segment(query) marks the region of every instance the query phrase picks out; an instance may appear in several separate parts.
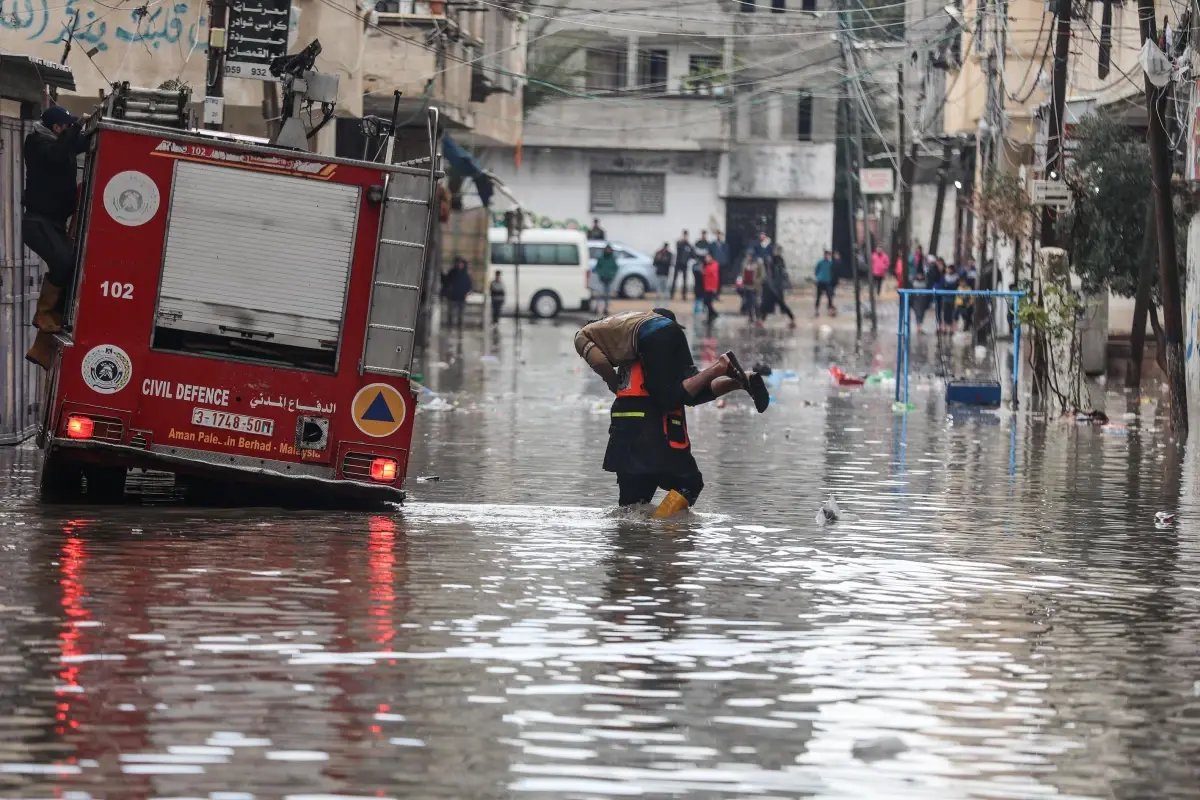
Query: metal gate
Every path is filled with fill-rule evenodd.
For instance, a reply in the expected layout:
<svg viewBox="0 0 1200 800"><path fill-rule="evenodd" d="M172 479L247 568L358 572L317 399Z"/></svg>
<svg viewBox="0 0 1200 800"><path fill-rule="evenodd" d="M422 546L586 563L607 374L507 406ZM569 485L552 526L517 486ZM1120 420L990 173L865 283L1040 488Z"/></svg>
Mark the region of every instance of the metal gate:
<svg viewBox="0 0 1200 800"><path fill-rule="evenodd" d="M765 232L774 241L776 233L776 221L777 201L772 199L735 199L731 198L726 200L726 237L729 249L730 261L726 275L721 276L723 283L730 283L740 274L742 262L746 251L756 243L760 232Z"/></svg>
<svg viewBox="0 0 1200 800"><path fill-rule="evenodd" d="M21 232L23 184L24 180L23 141L33 123L9 117L0 117L0 225L4 226L0 240L0 379L0 445L18 443L35 433L39 420L39 410L42 399L42 370L24 359L24 355L36 335L32 322L40 286L41 264L39 259L24 247Z"/></svg>

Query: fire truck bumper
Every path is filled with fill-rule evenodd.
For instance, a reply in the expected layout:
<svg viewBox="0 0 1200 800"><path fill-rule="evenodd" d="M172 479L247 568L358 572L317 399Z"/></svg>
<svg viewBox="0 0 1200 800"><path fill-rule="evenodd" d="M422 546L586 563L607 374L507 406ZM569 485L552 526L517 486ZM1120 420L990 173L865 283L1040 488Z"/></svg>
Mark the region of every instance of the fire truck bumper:
<svg viewBox="0 0 1200 800"><path fill-rule="evenodd" d="M207 451L173 448L171 453L97 441L79 441L55 437L46 446L46 457L59 456L86 462L148 469L224 481L254 483L262 486L310 492L324 500L341 499L349 501L403 503L405 492L396 486L361 481L336 479L332 467L226 455Z"/></svg>

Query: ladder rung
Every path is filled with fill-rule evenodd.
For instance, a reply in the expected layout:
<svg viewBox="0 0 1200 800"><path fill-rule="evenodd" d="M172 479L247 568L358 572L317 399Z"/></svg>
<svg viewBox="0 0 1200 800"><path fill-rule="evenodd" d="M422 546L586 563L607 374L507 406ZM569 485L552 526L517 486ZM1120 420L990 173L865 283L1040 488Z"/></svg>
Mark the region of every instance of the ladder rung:
<svg viewBox="0 0 1200 800"><path fill-rule="evenodd" d="M389 202L408 204L427 206L429 204L427 200L414 199L396 196L390 196L385 199Z"/></svg>
<svg viewBox="0 0 1200 800"><path fill-rule="evenodd" d="M413 248L424 249L424 245L420 243L404 241L403 240L385 239L380 239L380 243L385 245L409 247Z"/></svg>
<svg viewBox="0 0 1200 800"><path fill-rule="evenodd" d="M404 370L385 367L378 367L364 364L363 371L373 373L393 375L405 377L409 377L410 373L408 370Z"/></svg>
<svg viewBox="0 0 1200 800"><path fill-rule="evenodd" d="M390 331L410 333L415 333L415 328L396 326L381 324L369 324L368 327L370 328Z"/></svg>
<svg viewBox="0 0 1200 800"><path fill-rule="evenodd" d="M374 285L390 288L412 290L419 291L421 287L417 285L406 284L384 281L376 281Z"/></svg>

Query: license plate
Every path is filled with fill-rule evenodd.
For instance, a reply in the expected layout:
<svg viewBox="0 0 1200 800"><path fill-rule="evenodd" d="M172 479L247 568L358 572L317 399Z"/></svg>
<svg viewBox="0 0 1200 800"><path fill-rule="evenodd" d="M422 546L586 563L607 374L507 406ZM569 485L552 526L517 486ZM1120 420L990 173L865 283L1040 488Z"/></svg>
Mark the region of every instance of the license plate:
<svg viewBox="0 0 1200 800"><path fill-rule="evenodd" d="M273 435L274 422L271 420L201 408L193 408L192 425L228 430L249 434L269 437Z"/></svg>

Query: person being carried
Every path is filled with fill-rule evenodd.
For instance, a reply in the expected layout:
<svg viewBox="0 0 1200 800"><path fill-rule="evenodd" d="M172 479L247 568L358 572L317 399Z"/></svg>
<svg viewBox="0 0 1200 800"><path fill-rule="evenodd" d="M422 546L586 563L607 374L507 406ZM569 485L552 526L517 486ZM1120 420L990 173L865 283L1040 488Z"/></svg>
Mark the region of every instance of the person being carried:
<svg viewBox="0 0 1200 800"><path fill-rule="evenodd" d="M68 232L68 221L75 214L78 194L76 178L78 154L86 149L88 138L81 133L87 117L75 118L62 106L51 106L44 111L23 144L25 166L24 211L21 230L24 244L47 263L48 271L42 282L33 323L39 333L25 358L48 370L54 355L53 334L62 330L62 312L65 305L64 294L74 282L75 254Z"/></svg>
<svg viewBox="0 0 1200 800"><path fill-rule="evenodd" d="M492 281L489 286L489 293L491 302L492 318L492 325L498 324L502 311L506 294L505 286L502 280L500 270L496 270Z"/></svg>
<svg viewBox="0 0 1200 800"><path fill-rule="evenodd" d="M768 408L769 396L760 374L746 375L730 351L701 371L695 366L685 332L669 309L657 308L650 312L626 312L589 323L575 335L576 349L615 394L603 470L617 474L620 506L650 503L659 487L668 492L653 514L663 518L693 506L703 488L703 479L691 451L684 408L712 401L722 395L743 388L750 393L760 414Z"/></svg>

